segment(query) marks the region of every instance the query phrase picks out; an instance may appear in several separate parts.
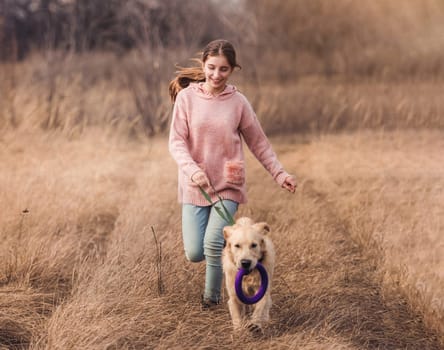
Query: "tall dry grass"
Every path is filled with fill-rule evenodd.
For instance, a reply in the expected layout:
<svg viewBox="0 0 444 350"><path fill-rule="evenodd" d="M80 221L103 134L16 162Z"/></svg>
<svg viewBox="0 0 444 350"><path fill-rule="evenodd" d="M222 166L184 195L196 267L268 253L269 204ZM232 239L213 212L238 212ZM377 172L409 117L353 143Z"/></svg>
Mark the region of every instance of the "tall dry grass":
<svg viewBox="0 0 444 350"><path fill-rule="evenodd" d="M299 135L271 141L289 171L298 174L299 187L294 197L279 188L250 154L247 160L250 204L242 206L238 215L247 215L270 224L278 258L272 295L274 302L270 324L263 336L233 335L228 311L225 304L213 312L202 312L199 305L205 266L185 261L180 235L180 208L176 201L176 166L167 154L166 139L162 137L145 142L130 142L120 136L110 137L95 129L73 141L60 134L3 133L1 138L0 157L3 166L0 175L1 213L0 222L1 248L0 285L0 345L13 349L114 349L229 348L372 349L442 349L442 278L432 273L443 269L440 218L443 170L438 151L442 146L442 132L372 132L304 138ZM151 227L162 245L162 295L158 290L157 249Z"/></svg>
<svg viewBox="0 0 444 350"><path fill-rule="evenodd" d="M90 127L101 127L106 134L118 133L137 138L166 133L172 107L167 92L168 77L173 77L174 64L159 66L159 58L154 57L147 61L136 54L121 59L105 54L90 54L83 57L73 57L55 56L47 61L41 57L25 62L0 66L3 78L0 82L0 130L16 129L41 131L56 130L69 137L77 137ZM420 128L443 128L444 103L440 93L441 80L381 81L338 79L326 79L320 76L302 78L290 83L283 84L276 81L254 86L241 71L233 74L233 82L250 99L267 133L272 134L303 132L319 133L371 129L384 129L388 130Z"/></svg>
<svg viewBox="0 0 444 350"><path fill-rule="evenodd" d="M265 85L258 89L245 85L245 91L255 103L256 110L263 125L268 134L303 133L325 133L373 129L378 130L422 129L433 128L442 129L444 125L442 116L444 112L444 105L439 86L442 84L428 81L414 82L357 82L324 80L316 79L302 79L295 84L283 85Z"/></svg>

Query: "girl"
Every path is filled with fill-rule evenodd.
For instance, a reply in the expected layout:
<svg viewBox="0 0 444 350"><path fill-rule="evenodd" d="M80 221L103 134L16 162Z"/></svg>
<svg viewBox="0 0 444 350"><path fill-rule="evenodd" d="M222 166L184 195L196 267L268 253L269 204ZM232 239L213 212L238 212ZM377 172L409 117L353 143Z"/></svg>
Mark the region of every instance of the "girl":
<svg viewBox="0 0 444 350"><path fill-rule="evenodd" d="M246 202L244 159L241 136L252 152L278 184L293 194L296 188L295 178L284 170L265 135L251 106L245 97L232 85L228 85L228 79L238 65L235 51L231 43L225 40L215 40L206 45L201 58L201 67L182 68L175 79L170 82L169 91L174 104L169 140L169 150L178 165L178 196L182 206L182 229L185 254L188 260L194 262L206 261L206 275L202 306L208 308L220 302L222 275L221 255L224 246L223 227L229 224L219 216L214 208L222 206L218 201L218 195L223 199L223 203L233 217L240 204ZM203 188L211 197L213 204L210 205L200 191L199 186Z"/></svg>

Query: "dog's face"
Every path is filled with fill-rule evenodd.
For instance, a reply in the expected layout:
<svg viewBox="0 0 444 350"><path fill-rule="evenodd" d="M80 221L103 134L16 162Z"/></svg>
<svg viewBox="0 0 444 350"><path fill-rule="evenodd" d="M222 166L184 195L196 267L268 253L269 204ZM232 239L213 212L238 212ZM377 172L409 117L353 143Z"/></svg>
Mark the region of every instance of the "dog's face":
<svg viewBox="0 0 444 350"><path fill-rule="evenodd" d="M262 259L266 253L265 248L265 235L267 235L270 230L268 224L263 222L259 223L253 223L252 219L242 218L232 226L228 226L224 228L224 235L226 242L226 252L235 266L239 269L242 268L249 270L254 269L258 261Z"/></svg>

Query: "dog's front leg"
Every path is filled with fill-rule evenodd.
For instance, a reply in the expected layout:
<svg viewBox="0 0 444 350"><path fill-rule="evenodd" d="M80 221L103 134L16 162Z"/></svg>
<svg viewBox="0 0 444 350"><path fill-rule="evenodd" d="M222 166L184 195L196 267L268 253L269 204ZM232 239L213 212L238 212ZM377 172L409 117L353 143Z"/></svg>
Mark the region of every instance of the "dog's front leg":
<svg viewBox="0 0 444 350"><path fill-rule="evenodd" d="M235 330L239 330L242 326L243 319L245 314L245 305L239 302L236 296L230 296L230 298L228 302L228 305L233 324L233 326Z"/></svg>
<svg viewBox="0 0 444 350"><path fill-rule="evenodd" d="M265 322L269 321L269 313L272 303L271 297L269 292L266 293L266 294L255 306L252 316L250 328L255 329L262 329L262 326Z"/></svg>
<svg viewBox="0 0 444 350"><path fill-rule="evenodd" d="M240 302L237 297L235 293L234 286L235 280L233 273L226 273L225 277L229 299L228 304L230 315L232 319L233 326L235 330L239 330L242 326L243 319L245 314L245 305Z"/></svg>

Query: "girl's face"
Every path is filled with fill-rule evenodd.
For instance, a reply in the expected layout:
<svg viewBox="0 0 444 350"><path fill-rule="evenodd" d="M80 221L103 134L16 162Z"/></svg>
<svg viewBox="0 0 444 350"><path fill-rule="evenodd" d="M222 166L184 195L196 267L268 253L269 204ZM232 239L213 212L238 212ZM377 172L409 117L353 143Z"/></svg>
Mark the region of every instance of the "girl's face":
<svg viewBox="0 0 444 350"><path fill-rule="evenodd" d="M209 92L214 93L222 92L224 89L229 77L232 73L233 69L229 64L225 56L220 55L218 56L208 56L207 60L204 62L203 69L204 70L206 87L209 89Z"/></svg>

